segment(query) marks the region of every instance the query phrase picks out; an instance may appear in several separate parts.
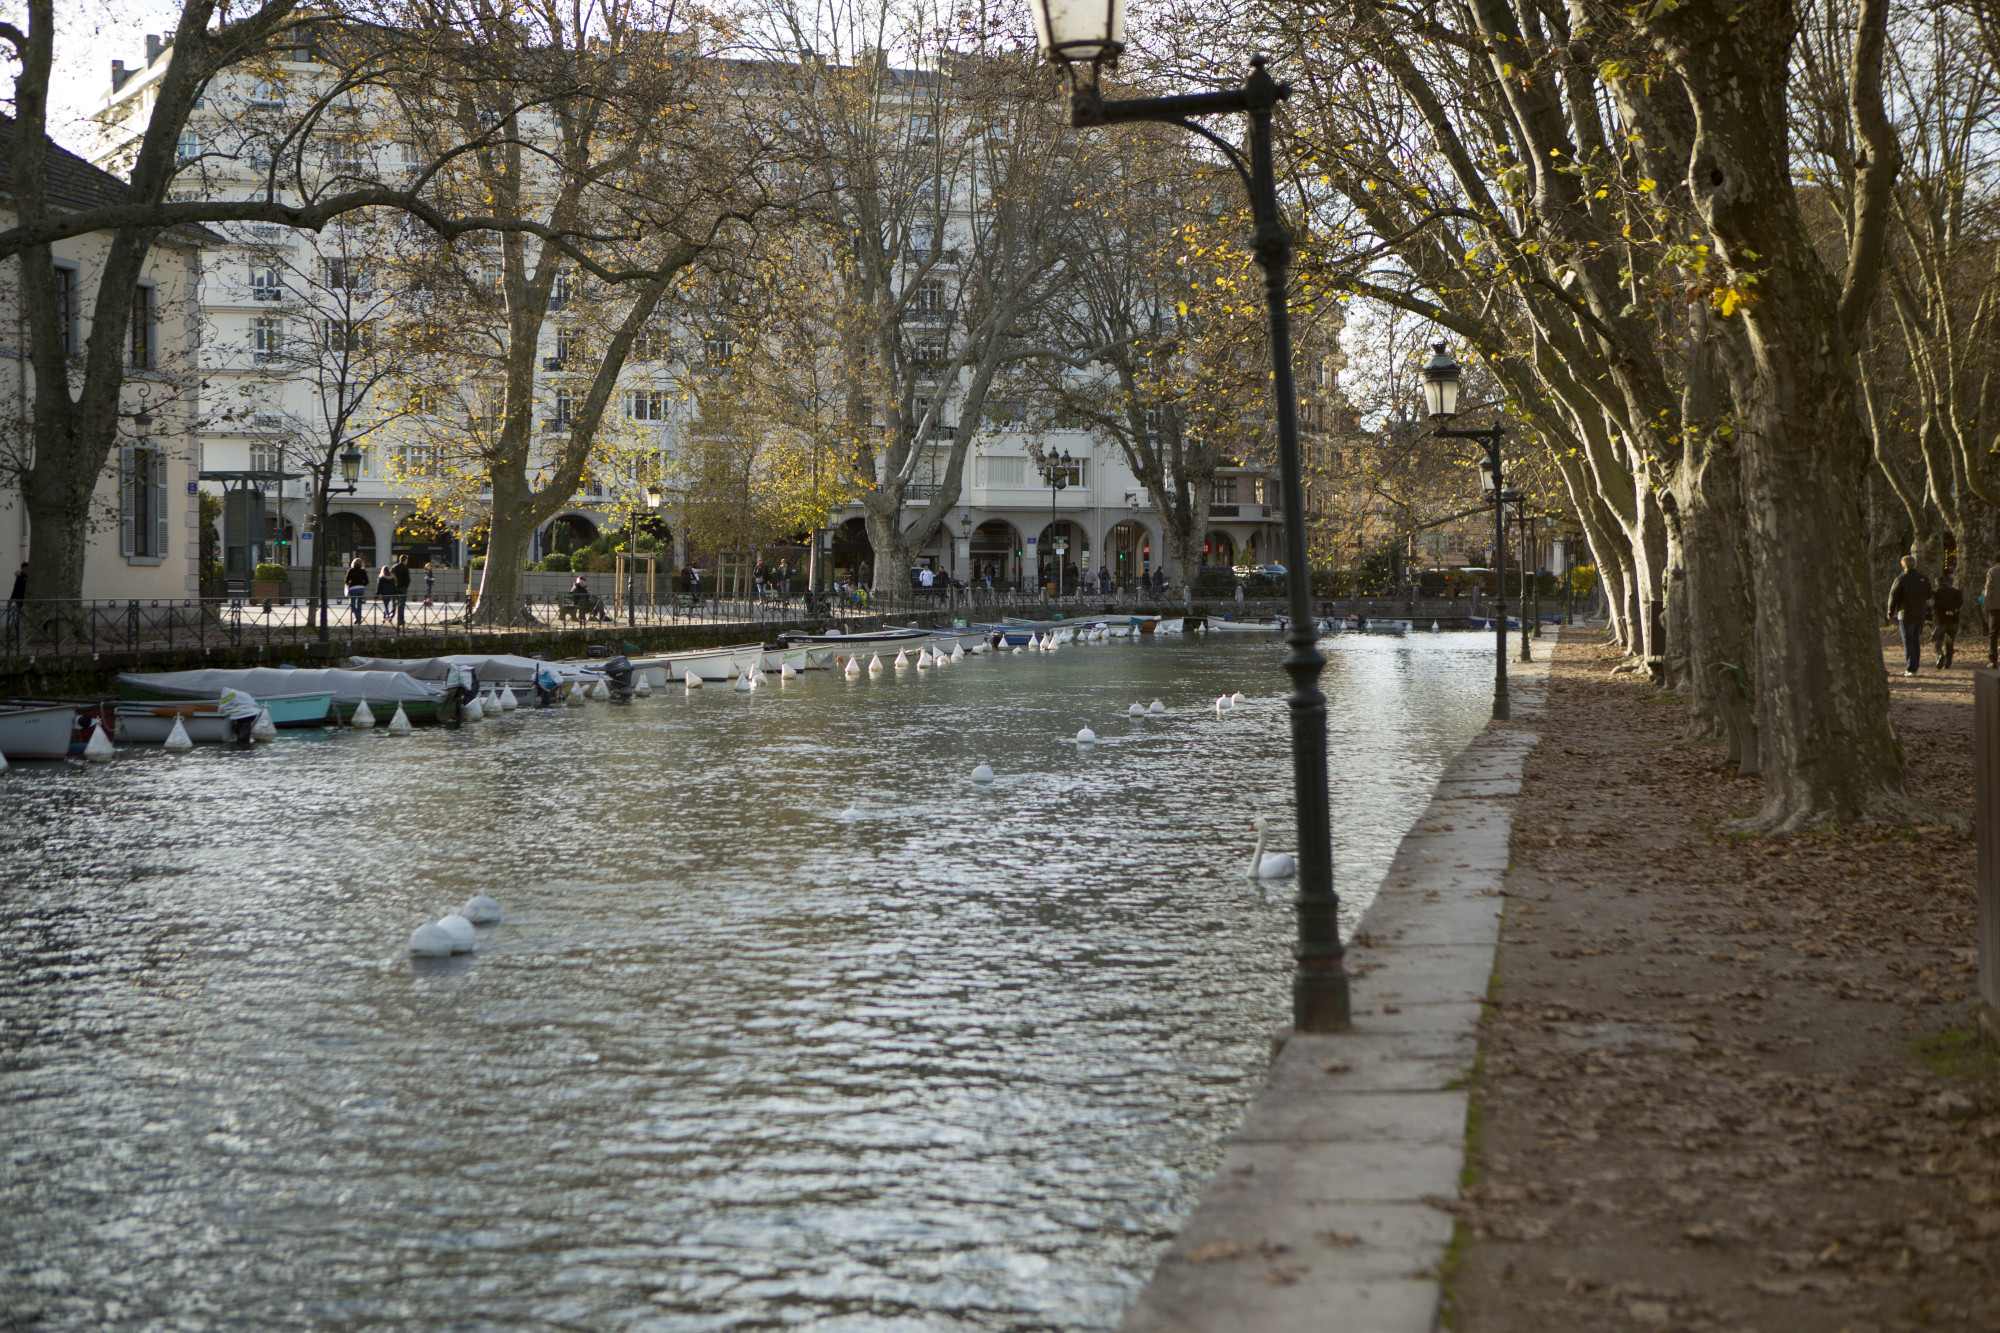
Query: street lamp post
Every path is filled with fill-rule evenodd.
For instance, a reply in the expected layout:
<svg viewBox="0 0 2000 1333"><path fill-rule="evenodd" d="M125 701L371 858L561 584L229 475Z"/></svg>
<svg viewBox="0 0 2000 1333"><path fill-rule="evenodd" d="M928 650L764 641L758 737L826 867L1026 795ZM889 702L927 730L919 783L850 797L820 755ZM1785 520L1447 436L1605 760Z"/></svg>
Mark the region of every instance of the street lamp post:
<svg viewBox="0 0 2000 1333"><path fill-rule="evenodd" d="M327 597L327 563L329 496L334 493L353 494L358 491L358 481L363 458L350 441L337 456L343 480L348 484L337 488L330 485L330 471L336 455L330 450L317 469L319 492L316 503L314 559L318 565L317 618L317 639L326 643L330 638Z"/></svg>
<svg viewBox="0 0 2000 1333"><path fill-rule="evenodd" d="M1060 596L1062 589L1061 555L1055 531L1058 520L1057 502L1059 494L1068 484L1068 473L1073 461L1065 449L1059 454L1053 453L1037 457L1037 464L1051 490L1051 522L1049 532L1049 550L1055 595Z"/></svg>
<svg viewBox="0 0 2000 1333"><path fill-rule="evenodd" d="M628 529L627 574L626 598L628 609L628 626L636 626L636 588L637 538L642 511L639 506L638 497L634 497ZM642 493L646 511L658 511L663 501L663 492L657 484L649 484Z"/></svg>
<svg viewBox="0 0 2000 1333"><path fill-rule="evenodd" d="M1534 517L1523 499L1516 499L1512 505L1513 518L1518 527L1522 544L1519 560L1519 575L1517 580L1520 585L1523 625L1520 637L1520 659L1523 663L1532 661L1530 641L1535 632L1534 628L1538 614L1538 587L1533 594L1528 588L1533 562L1532 531Z"/></svg>
<svg viewBox="0 0 2000 1333"><path fill-rule="evenodd" d="M1506 565L1505 503L1513 494L1504 490L1501 447L1504 430L1497 422L1487 430L1457 430L1441 424L1434 433L1441 438L1477 440L1486 451L1478 461L1483 491L1489 496L1494 507L1496 595L1494 607L1496 627L1495 683L1492 716L1503 721L1509 717L1506 604L1504 581ZM1422 371L1422 383L1431 420L1447 423L1456 418L1460 368L1441 342L1433 345L1434 354Z"/></svg>
<svg viewBox="0 0 2000 1333"><path fill-rule="evenodd" d="M1253 212L1253 252L1264 273L1290 599L1285 668L1294 686L1289 698L1299 859L1293 1012L1295 1029L1310 1032L1344 1031L1350 1027L1349 992L1332 875L1325 699L1317 683L1326 661L1316 648L1297 429L1297 402L1285 284L1293 241L1280 219L1272 150L1273 109L1291 90L1271 79L1260 55L1240 88L1178 96L1105 100L1099 90L1104 69L1115 66L1125 44L1124 0L1035 0L1033 10L1043 55L1067 71L1070 83L1072 124L1078 128L1132 122L1156 122L1180 126L1215 145L1239 173ZM1248 159L1232 144L1190 117L1239 113L1248 116Z"/></svg>
<svg viewBox="0 0 2000 1333"><path fill-rule="evenodd" d="M955 562L965 577L959 580L967 594L968 613L972 605L975 571L971 555L971 538L973 530L972 518L969 509L961 512L960 529L964 545L962 557ZM952 593L952 601L955 606L955 592Z"/></svg>

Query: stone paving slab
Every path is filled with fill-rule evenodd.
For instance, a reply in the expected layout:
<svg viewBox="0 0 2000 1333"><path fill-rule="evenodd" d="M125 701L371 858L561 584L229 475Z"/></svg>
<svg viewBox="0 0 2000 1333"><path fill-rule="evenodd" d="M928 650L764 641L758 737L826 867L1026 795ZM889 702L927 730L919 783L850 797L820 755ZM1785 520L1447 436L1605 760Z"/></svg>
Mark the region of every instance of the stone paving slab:
<svg viewBox="0 0 2000 1333"><path fill-rule="evenodd" d="M1120 1328L1132 1333L1435 1333L1441 1266L1453 1233L1453 1217L1426 1200L1455 1197L1464 1162L1469 1079L1499 934L1515 804L1527 755L1539 739L1532 732L1497 725L1482 732L1447 767L1426 810L1403 841L1349 951L1353 1030L1345 1034L1288 1034L1266 1082L1228 1143L1222 1168ZM1533 664L1509 663L1513 718L1541 714L1551 636L1542 639Z"/></svg>

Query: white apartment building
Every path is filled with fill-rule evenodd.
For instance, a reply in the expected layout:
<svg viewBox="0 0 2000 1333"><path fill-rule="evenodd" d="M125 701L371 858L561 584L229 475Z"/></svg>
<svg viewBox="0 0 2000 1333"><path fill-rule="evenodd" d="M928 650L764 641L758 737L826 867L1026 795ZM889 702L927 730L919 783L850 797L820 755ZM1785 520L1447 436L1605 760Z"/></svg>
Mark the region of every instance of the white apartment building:
<svg viewBox="0 0 2000 1333"><path fill-rule="evenodd" d="M325 457L329 444L313 425L326 416L309 377L275 374L284 340L314 336L297 277L325 270L327 239L276 227L222 226L231 241L204 254L200 301L205 412L195 434L203 487L230 494L224 521L223 553L230 578L243 579L259 560L311 567L312 462ZM990 403L965 463L959 502L918 562L998 586L1037 586L1048 579L1056 547L1068 571L1090 569L1128 586L1162 566L1166 550L1157 516L1115 443L1082 430L1030 429L1024 403ZM182 141L189 191L251 191L270 160L254 133L257 121L306 96L323 70L300 48L273 79L231 70L208 87ZM372 567L409 552L415 563L464 566L467 533L412 530L417 497L396 482L384 447L370 445L352 492L333 494L319 560L337 566L358 555ZM1226 566L1282 559L1275 487L1259 469L1225 468L1218 478L1203 562ZM172 57L171 44L148 34L143 64L112 63L111 85L98 116L104 135L94 160L115 171L123 165L151 110L153 92ZM659 367L634 362L621 401L620 437L640 449L670 451L688 424ZM553 548L559 525L567 543L625 525L632 499L599 482L580 493L538 533L534 555ZM835 518L832 560L835 573L853 576L872 560L857 503ZM548 431L565 423L560 326L552 319L541 365ZM949 446L939 446L904 498L909 507L927 504L943 472ZM1065 487L1052 489L1033 454L1069 454ZM671 495L661 517L673 535L676 564L686 558ZM951 421L964 382L936 386L947 399L940 420ZM400 146L385 126L374 156L393 160ZM1167 571L1176 584L1192 571ZM373 164L394 171L399 159Z"/></svg>
<svg viewBox="0 0 2000 1333"><path fill-rule="evenodd" d="M200 227L166 231L156 239L134 296L134 315L126 342L118 443L91 497L81 592L85 600L161 601L193 597L199 593L199 504L194 481L192 424L198 411L199 385L193 371L199 352L196 301L204 244L220 239ZM19 304L21 259L0 264L0 384L9 406L0 412L0 445L10 464L0 483L0 546L9 583L30 552L31 526L16 481L31 460L35 373L26 349L28 330ZM110 234L96 231L52 244L65 343L72 354L80 352L88 338ZM124 203L127 191L124 182L50 142L48 180L51 207L61 212ZM0 226L13 222L10 166L0 159ZM11 140L15 123L0 114L0 140Z"/></svg>

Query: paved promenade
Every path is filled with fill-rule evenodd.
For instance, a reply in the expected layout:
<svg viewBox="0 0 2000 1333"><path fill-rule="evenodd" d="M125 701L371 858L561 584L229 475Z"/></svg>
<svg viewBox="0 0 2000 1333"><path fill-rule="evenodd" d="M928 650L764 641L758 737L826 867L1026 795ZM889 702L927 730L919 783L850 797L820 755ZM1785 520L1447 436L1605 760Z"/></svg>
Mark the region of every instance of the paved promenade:
<svg viewBox="0 0 2000 1333"><path fill-rule="evenodd" d="M1354 1029L1349 1035L1289 1037L1233 1140L1213 1184L1122 1326L1127 1333L1332 1333L1430 1333L1456 1221L1446 1206L1457 1197L1466 1162L1469 1088L1482 1010L1498 937L1514 805L1545 701L1544 673L1552 638L1542 638L1534 664L1512 664L1512 722L1491 724L1449 767L1426 811L1406 837L1347 955L1353 981Z"/></svg>

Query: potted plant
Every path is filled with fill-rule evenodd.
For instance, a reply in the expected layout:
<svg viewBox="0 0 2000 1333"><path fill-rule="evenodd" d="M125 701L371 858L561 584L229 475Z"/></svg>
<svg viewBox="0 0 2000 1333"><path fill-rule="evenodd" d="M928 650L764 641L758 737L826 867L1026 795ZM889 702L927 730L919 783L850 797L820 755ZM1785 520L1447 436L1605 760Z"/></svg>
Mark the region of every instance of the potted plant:
<svg viewBox="0 0 2000 1333"><path fill-rule="evenodd" d="M261 562L254 568L251 586L251 598L256 601L289 600L291 593L288 571L285 566L272 562Z"/></svg>

